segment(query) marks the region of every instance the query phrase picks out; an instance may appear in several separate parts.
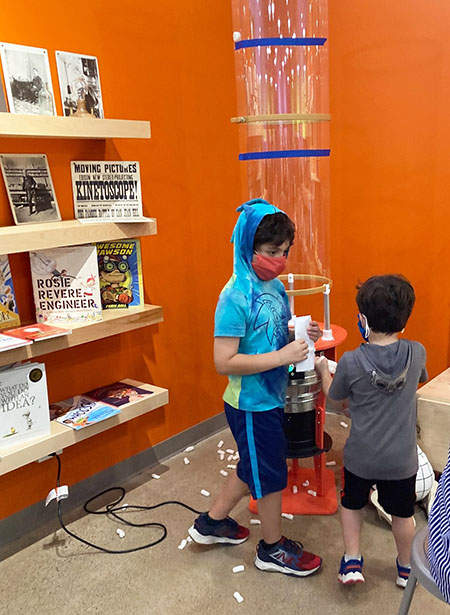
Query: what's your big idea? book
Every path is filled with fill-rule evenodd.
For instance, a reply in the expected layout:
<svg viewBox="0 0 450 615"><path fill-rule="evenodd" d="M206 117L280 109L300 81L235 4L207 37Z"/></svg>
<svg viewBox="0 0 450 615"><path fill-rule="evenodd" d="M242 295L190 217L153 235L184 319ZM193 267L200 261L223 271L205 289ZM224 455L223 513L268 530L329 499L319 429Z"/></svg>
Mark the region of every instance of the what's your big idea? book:
<svg viewBox="0 0 450 615"><path fill-rule="evenodd" d="M50 434L50 422L45 365L40 363L28 363L0 369L0 458L2 449L13 445L18 441L24 441Z"/></svg>
<svg viewBox="0 0 450 615"><path fill-rule="evenodd" d="M59 324L64 325L87 324L103 320L102 316L96 246L90 245L64 247L30 252L30 261L33 291L36 313L36 319L38 323Z"/></svg>

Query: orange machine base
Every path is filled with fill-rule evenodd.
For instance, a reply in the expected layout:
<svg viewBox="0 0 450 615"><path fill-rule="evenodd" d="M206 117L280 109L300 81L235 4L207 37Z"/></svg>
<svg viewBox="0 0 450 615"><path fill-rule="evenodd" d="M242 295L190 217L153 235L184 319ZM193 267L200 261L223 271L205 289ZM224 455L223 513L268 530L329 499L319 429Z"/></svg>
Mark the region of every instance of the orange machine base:
<svg viewBox="0 0 450 615"><path fill-rule="evenodd" d="M299 472L296 476L293 472L289 471L288 476L288 485L282 493L282 512L297 515L331 515L336 513L338 507L334 474L332 470L325 469L323 472L323 496L313 496L307 493L308 490L313 490L317 492L317 486L316 473L314 468L301 468ZM253 514L257 514L257 500L250 498L249 509ZM298 491L295 495L292 488L296 484ZM309 480L309 485L305 487L301 484Z"/></svg>

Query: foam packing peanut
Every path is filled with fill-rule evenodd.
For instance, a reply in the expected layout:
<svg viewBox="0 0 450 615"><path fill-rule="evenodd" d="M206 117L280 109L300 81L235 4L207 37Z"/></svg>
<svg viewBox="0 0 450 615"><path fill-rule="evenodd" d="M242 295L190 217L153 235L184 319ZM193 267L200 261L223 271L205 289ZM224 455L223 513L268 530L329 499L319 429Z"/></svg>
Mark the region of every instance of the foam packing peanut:
<svg viewBox="0 0 450 615"><path fill-rule="evenodd" d="M243 571L245 570L245 566L243 565L237 565L232 568L232 572L234 573L238 573Z"/></svg>
<svg viewBox="0 0 450 615"><path fill-rule="evenodd" d="M243 596L238 592L236 590L233 595L235 599L238 603L242 603L244 600Z"/></svg>

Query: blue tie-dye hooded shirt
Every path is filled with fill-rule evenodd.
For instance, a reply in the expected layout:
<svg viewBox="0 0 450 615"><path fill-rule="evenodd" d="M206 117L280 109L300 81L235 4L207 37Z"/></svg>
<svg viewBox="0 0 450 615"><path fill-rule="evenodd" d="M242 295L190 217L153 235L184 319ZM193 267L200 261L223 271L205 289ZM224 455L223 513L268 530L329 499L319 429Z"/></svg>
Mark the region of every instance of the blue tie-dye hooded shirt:
<svg viewBox="0 0 450 615"><path fill-rule="evenodd" d="M267 353L282 348L288 341L288 323L290 316L289 301L282 282L277 279L262 281L256 274L251 265L255 232L263 217L281 211L266 201L259 199L255 199L239 207L237 211L241 212L231 239L234 244L234 263L233 274L220 294L215 315L215 337L240 337L238 352L251 355ZM234 408L249 411L265 411L278 407L283 407L285 403L285 395L288 378L286 367L279 367L253 375L228 376L229 382L222 399Z"/></svg>

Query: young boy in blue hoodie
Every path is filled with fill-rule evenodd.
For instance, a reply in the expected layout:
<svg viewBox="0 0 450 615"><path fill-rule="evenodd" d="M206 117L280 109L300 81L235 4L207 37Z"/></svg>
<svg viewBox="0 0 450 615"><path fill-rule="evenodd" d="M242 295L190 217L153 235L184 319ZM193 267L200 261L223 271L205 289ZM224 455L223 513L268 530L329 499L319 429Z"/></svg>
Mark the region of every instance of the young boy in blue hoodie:
<svg viewBox="0 0 450 615"><path fill-rule="evenodd" d="M190 536L199 544L229 543L238 544L248 539L249 531L228 516L235 505L250 492L257 501L263 539L258 543L255 564L261 570L279 572L295 576L308 576L321 567L321 558L304 550L301 543L285 538L281 533L281 494L287 483L287 468L286 461L287 443L283 428L285 396L288 379L287 366L306 359L308 350L305 340L298 340L288 343L289 301L283 285L277 277L285 268L287 255L294 238L295 227L286 214L262 199L255 199L237 208L241 213L233 233L234 253L234 273L220 294L215 316L215 329L214 358L217 371L228 376L229 383L224 394L225 410L229 425L237 444L240 457L236 472L231 475L209 512L199 516L189 531ZM307 333L315 342L321 335L318 323L312 322Z"/></svg>

